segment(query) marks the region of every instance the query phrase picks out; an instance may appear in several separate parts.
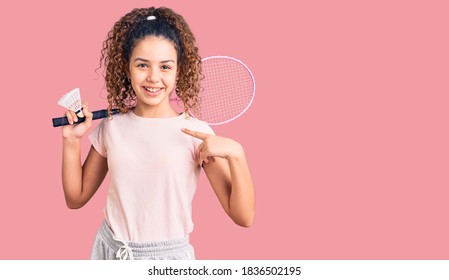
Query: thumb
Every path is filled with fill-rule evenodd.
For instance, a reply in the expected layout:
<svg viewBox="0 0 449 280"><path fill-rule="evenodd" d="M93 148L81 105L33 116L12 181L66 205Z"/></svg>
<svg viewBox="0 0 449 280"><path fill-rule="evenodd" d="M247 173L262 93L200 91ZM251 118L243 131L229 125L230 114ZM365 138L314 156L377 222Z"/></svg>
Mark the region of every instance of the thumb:
<svg viewBox="0 0 449 280"><path fill-rule="evenodd" d="M92 122L93 117L93 113L89 111L87 103L85 104L83 104L82 109L83 113L85 117L85 121L83 121L87 124L86 125L90 126Z"/></svg>

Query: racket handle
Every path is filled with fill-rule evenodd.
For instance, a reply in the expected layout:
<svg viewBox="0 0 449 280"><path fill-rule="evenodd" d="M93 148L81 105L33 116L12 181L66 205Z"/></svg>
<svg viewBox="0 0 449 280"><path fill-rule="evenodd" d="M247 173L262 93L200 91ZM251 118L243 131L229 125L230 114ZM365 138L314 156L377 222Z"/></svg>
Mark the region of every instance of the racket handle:
<svg viewBox="0 0 449 280"><path fill-rule="evenodd" d="M53 118L52 121L53 123L53 127L57 127L66 125L70 125L69 124L67 117L61 117L57 118ZM93 120L100 119L104 118L108 116L107 110L105 109L101 110L95 111L92 112L93 116ZM73 124L77 124L85 121L85 117L81 118L78 118L78 121ZM115 114L119 113L119 109L113 109L111 114Z"/></svg>

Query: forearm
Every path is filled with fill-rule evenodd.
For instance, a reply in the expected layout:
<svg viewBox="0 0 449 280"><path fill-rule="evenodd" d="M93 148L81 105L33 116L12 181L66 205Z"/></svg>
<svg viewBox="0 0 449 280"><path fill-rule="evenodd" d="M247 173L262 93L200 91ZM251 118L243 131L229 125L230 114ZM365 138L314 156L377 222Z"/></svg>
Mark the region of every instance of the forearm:
<svg viewBox="0 0 449 280"><path fill-rule="evenodd" d="M253 184L243 148L239 143L232 139L190 130L185 128L181 130L186 134L190 135L203 141L198 147L200 160L203 166L207 176L221 204L226 212L236 224L247 227L251 226L253 222L255 214L255 197Z"/></svg>
<svg viewBox="0 0 449 280"><path fill-rule="evenodd" d="M228 158L228 161L232 185L230 194L229 207L230 215L236 223L242 226L251 226L255 215L255 194L252 180L250 172L243 149L239 155Z"/></svg>
<svg viewBox="0 0 449 280"><path fill-rule="evenodd" d="M70 208L79 208L80 201L82 190L82 176L81 153L81 148L80 139L63 138L63 148L62 171L62 180L64 193L67 205Z"/></svg>

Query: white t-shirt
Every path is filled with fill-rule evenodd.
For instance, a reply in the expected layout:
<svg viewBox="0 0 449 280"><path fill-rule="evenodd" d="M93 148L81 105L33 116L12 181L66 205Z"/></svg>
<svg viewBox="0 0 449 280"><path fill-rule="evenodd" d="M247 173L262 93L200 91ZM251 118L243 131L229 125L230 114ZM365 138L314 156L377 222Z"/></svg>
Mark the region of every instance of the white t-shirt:
<svg viewBox="0 0 449 280"><path fill-rule="evenodd" d="M192 201L196 188L201 168L199 164L198 153L198 147L202 141L182 132L181 127L210 134L214 133L207 123L182 114L176 117L168 118L145 118L137 116L131 110L125 114L114 115L112 120L104 119L92 132L89 137L94 147L98 153L107 158L110 179L110 183L104 215L107 222L116 236L128 241L141 242L161 241L182 238L186 236L193 230L192 213Z"/></svg>

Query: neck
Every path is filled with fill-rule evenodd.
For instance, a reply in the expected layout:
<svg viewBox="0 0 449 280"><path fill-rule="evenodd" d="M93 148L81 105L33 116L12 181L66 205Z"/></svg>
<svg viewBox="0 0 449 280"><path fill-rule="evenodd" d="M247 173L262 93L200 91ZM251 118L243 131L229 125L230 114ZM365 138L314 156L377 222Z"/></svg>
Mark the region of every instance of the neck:
<svg viewBox="0 0 449 280"><path fill-rule="evenodd" d="M171 106L169 106L165 108L149 106L139 106L139 104L137 104L135 108L133 110L134 114L135 114L141 117L148 118L164 118L175 117L179 115Z"/></svg>

